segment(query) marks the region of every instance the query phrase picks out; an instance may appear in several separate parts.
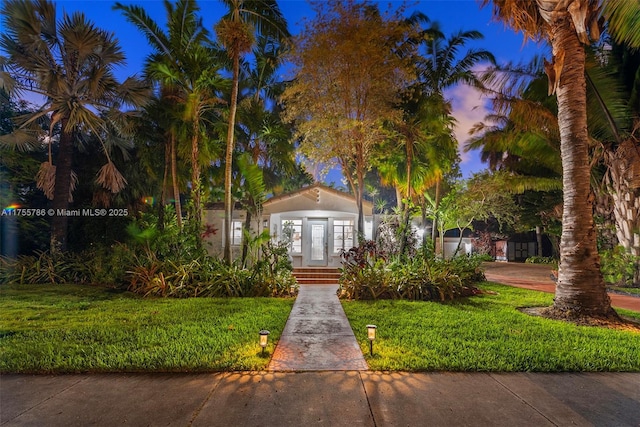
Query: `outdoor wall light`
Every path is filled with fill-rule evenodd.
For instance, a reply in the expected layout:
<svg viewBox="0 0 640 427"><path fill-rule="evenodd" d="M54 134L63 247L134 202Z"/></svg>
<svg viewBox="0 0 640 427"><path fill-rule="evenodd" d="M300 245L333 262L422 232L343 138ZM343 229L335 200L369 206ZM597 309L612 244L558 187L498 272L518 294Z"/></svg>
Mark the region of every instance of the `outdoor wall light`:
<svg viewBox="0 0 640 427"><path fill-rule="evenodd" d="M376 329L377 329L376 325L366 325L367 329L368 337L370 345L370 355L373 356L373 341L375 340L376 336Z"/></svg>
<svg viewBox="0 0 640 427"><path fill-rule="evenodd" d="M262 354L264 354L266 346L267 346L269 331L267 330L262 330L259 332L260 338L260 345L262 349Z"/></svg>

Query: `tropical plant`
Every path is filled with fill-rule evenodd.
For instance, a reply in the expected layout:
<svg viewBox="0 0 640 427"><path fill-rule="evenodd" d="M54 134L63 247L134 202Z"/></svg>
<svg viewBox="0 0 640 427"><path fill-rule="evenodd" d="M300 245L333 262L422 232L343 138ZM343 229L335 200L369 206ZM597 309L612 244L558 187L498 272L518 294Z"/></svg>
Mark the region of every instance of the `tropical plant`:
<svg viewBox="0 0 640 427"><path fill-rule="evenodd" d="M74 148L79 132L89 133L105 144L108 135L114 131L124 135L127 130L126 119L132 113L119 110L122 106L138 107L147 100L148 88L136 78L129 78L123 82L117 82L113 70L124 63L125 58L114 35L88 22L82 13L66 14L58 21L56 17L56 4L46 0L36 2L20 0L11 0L3 3L2 9L4 30L0 39L0 45L8 56L0 70L0 81L4 89L11 92L29 91L44 96L45 102L37 111L25 118L11 137L2 139L4 144L11 143L24 147L35 145L38 139L49 146L49 159L41 165L38 175L38 185L52 201L52 209L65 211L69 208L76 179L72 169ZM99 171L95 181L112 193L118 193L127 182L109 158L109 150L106 145L103 151L108 161ZM55 254L66 250L68 219L66 215L55 215L51 222L51 251ZM37 128L37 120L47 116L51 122L46 134ZM52 145L57 142L58 149L54 165Z"/></svg>
<svg viewBox="0 0 640 427"><path fill-rule="evenodd" d="M449 260L438 260L427 250L420 251L412 258L399 262L393 259L387 259L374 242L361 242L360 246L352 249L344 253L338 295L342 298L361 300L394 299L403 299L417 301L443 301L476 294L475 284L485 279L480 269L481 258L460 257Z"/></svg>
<svg viewBox="0 0 640 427"><path fill-rule="evenodd" d="M194 0L182 0L174 4L165 1L167 20L167 32L163 31L158 24L151 19L144 9L138 6L116 3L114 9L122 11L129 22L135 25L147 38L154 51L146 60L145 71L149 78L163 85L162 96L180 105L181 113L174 118L175 122L168 130L167 136L170 141L174 187L174 194L177 190L175 164L175 138L182 136L190 141L191 185L192 206L191 221L200 227L202 220L201 187L201 164L209 162L212 157L207 129L207 116L221 101L217 92L227 84L220 75L216 59L218 55L198 14L199 8ZM181 121L186 127L179 126ZM177 201L179 196L173 195Z"/></svg>
<svg viewBox="0 0 640 427"><path fill-rule="evenodd" d="M233 160L236 113L238 105L238 97L240 77L240 58L250 51L255 42L256 35L272 40L278 44L289 38L286 21L277 4L276 0L221 0L227 9L227 13L214 27L219 40L232 62L232 85L229 109L226 145L224 182L225 182L224 202L225 206L224 249L224 258L227 263L231 263L231 226L233 202L232 197L232 164Z"/></svg>
<svg viewBox="0 0 640 427"><path fill-rule="evenodd" d="M424 37L424 43L426 50L423 60L419 62L420 77L419 81L422 95L432 99L427 105L446 106L444 91L449 88L461 83L476 87L480 85L473 68L486 61L491 64L495 63L495 58L489 51L481 49L469 49L460 57L460 51L470 41L482 39L483 35L477 31L465 31L461 30L445 40L442 33L430 31L437 37ZM431 182L435 182L435 199L436 211L441 197L441 186L443 175L450 171L453 163L457 158L457 141L451 135L451 131L447 131L448 122L447 117L449 113L445 107L434 115L442 117L440 121L443 128L438 134L429 156ZM438 219L436 215L431 238L435 241L435 233Z"/></svg>
<svg viewBox="0 0 640 427"><path fill-rule="evenodd" d="M598 22L601 6L604 6L604 15L609 21L609 32L629 42L639 43L640 21L632 18L638 9L638 3L621 0L613 0L602 2L598 0L578 0L571 2L556 0L539 1L519 0L493 0L493 15L530 39L549 41L553 56L551 63L545 63L545 70L549 78L549 92L556 94L558 102L558 117L563 175L564 206L563 211L563 227L560 250L559 274L553 308L549 311L560 317L591 316L614 316L600 270L590 192L589 142L587 128L587 110L584 45L599 38L601 29ZM482 0L482 5L487 5L490 0Z"/></svg>

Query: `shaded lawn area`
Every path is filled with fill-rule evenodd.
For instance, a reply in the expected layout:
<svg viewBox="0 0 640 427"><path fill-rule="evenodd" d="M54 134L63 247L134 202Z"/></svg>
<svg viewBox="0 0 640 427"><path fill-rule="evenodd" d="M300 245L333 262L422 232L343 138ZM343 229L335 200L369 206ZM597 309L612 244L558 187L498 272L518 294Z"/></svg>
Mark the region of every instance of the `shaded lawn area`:
<svg viewBox="0 0 640 427"><path fill-rule="evenodd" d="M272 353L274 346L281 334L293 304L294 299L251 298L144 299L127 292L112 291L102 288L72 285L43 285L11 286L1 285L0 291L0 373L24 373L176 371L262 370L268 366L269 356L261 357L258 342L260 329L270 330L268 353Z"/></svg>
<svg viewBox="0 0 640 427"><path fill-rule="evenodd" d="M447 303L392 301L343 301L342 304L370 368L374 370L425 371L537 371L546 372L569 371L640 371L640 333L574 325L564 322L535 317L519 312L517 307L550 306L554 295L485 282L481 287L484 291L495 291L497 295L485 294L462 300ZM366 329L367 324L377 324L377 337L374 343L374 356L370 357ZM640 320L640 314L618 309L619 314Z"/></svg>

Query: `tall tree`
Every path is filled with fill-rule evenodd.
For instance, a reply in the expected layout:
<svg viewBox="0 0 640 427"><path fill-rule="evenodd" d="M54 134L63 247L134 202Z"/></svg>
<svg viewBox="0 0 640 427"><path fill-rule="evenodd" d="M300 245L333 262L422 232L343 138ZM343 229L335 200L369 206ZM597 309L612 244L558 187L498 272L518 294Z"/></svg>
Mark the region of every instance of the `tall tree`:
<svg viewBox="0 0 640 427"><path fill-rule="evenodd" d="M402 116L395 106L399 103L401 93L406 89L414 74L408 59L410 55L401 55L398 49L409 37L414 28L398 15L384 17L372 3L359 3L351 0L346 2L336 1L314 3L317 17L309 22L295 42L293 61L296 67L296 78L283 95L286 119L295 123L301 140L301 149L306 156L318 162L337 163L341 168L357 201L359 215L358 232L364 234L363 198L365 173L369 170L373 148L387 138L383 125L384 121L397 122Z"/></svg>
<svg viewBox="0 0 640 427"><path fill-rule="evenodd" d="M240 60L243 55L251 51L257 35L280 42L290 37L287 27L286 21L279 8L276 0L221 0L227 9L227 13L215 27L216 32L220 42L227 51L228 55L232 61L232 86L229 110L225 160L225 202L224 258L226 262L231 263L231 225L233 200L231 192L232 188L232 166L234 147L234 138L240 76Z"/></svg>
<svg viewBox="0 0 640 427"><path fill-rule="evenodd" d="M481 49L468 49L460 58L460 52L468 42L482 39L483 35L477 31L460 31L447 38L441 33L432 29L425 33L422 41L425 47L424 59L419 62L420 92L423 97L433 98L429 105L446 105L444 91L449 88L459 84L465 84L476 87L480 84L473 68L482 62L495 63L495 58L489 51ZM441 184L442 176L450 170L453 162L457 157L445 157L441 156L436 157L439 161L432 162L432 175L436 186L435 197L435 203L437 208L441 194ZM447 138L440 138L440 142L456 143L455 139ZM446 115L446 110L441 111L432 111L431 114L440 115ZM432 229L432 237L435 242L436 223ZM440 148L447 148L444 152L451 151L451 147L445 146ZM436 215L434 222L438 220Z"/></svg>
<svg viewBox="0 0 640 427"><path fill-rule="evenodd" d="M532 39L548 41L552 47L553 59L545 66L549 79L549 92L556 94L558 103L564 198L559 274L552 314L562 317L583 316L607 317L615 314L611 307L599 267L600 263L596 245L596 234L592 214L592 196L590 192L590 174L585 71L585 44L599 38L601 28L598 24L601 6L605 6L605 14L609 19L611 32L640 45L640 20L625 20L640 7L637 3L620 0L576 0L572 1L554 0L493 0L493 12L496 17ZM481 0L485 6L490 0Z"/></svg>
<svg viewBox="0 0 640 427"><path fill-rule="evenodd" d="M146 38L154 50L147 59L145 65L145 72L149 78L164 85L163 95L181 106L182 114L178 120L188 124L185 134L190 141L191 184L191 193L193 204L192 220L198 229L202 219L201 188L201 163L206 162L211 157L206 151L207 131L205 123L207 114L221 101L217 93L225 83L218 71L216 60L217 53L213 49L209 34L202 24L202 19L198 16L199 8L194 0L181 0L174 4L168 1L164 2L167 18L167 30L165 31L139 6L116 3L114 9L121 10L129 22L135 25ZM172 152L179 132L174 125L166 135L171 140Z"/></svg>
<svg viewBox="0 0 640 427"><path fill-rule="evenodd" d="M26 132L35 121L44 116L50 116L49 145L54 139L53 131L58 128L60 133L55 166L51 155L41 168L39 184L52 201L52 207L56 212L68 210L74 185L73 162L74 145L78 132L83 131L103 140L113 124L119 124L121 132L125 127L124 121L127 114L120 111L122 105L139 106L147 99L147 89L142 83L132 77L121 83L117 81L113 73L114 68L123 65L125 58L113 34L98 28L86 20L82 13L63 14L61 21L56 21L56 4L46 0L36 1L13 0L4 2L2 9L4 31L0 39L0 45L8 55L6 69L1 70L0 81L6 89L29 91L42 95L46 100L39 110L25 120L18 132L23 137L13 138L19 142L26 142L24 136L35 136ZM51 252L56 253L66 250L68 219L66 215L54 215L51 224ZM99 170L97 181L112 192L121 190L126 182L111 160L107 157L107 164Z"/></svg>

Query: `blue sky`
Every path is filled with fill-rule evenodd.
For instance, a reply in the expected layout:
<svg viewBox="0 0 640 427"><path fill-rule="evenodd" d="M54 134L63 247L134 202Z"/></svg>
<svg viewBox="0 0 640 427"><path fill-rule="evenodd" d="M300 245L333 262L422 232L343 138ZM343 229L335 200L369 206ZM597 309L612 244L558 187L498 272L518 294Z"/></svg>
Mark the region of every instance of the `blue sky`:
<svg viewBox="0 0 640 427"><path fill-rule="evenodd" d="M418 10L424 13L433 21L438 21L444 33L449 35L460 30L477 30L484 34L485 39L469 45L469 47L486 49L492 52L500 63L512 61L517 62L529 60L535 53L542 53L544 48L531 42L523 43L523 37L507 28L501 23L491 21L491 7L480 8L476 0L423 0L409 3L409 11ZM58 1L59 13L81 11L99 27L114 32L119 40L127 56L127 67L119 71L119 77L123 79L133 74L140 73L144 59L150 51L145 39L131 24L126 21L120 12L112 10L113 1L87 1ZM447 96L452 102L457 123L456 135L461 145L468 137L468 130L475 123L482 120L487 112L483 101L477 92L467 87L457 87L448 91ZM302 19L314 17L312 10L305 0L280 0L279 4L289 23L290 31L295 34L300 30ZM205 26L213 33L212 28L224 12L223 5L217 0L198 1ZM143 0L139 1L121 1L126 4L136 4L142 6L153 19L162 24L166 22L163 2L156 0ZM476 153L462 153L462 169L465 176L477 171L484 169ZM381 10L398 7L401 3L397 1L380 1ZM335 175L328 180L335 179L339 184L339 179Z"/></svg>

